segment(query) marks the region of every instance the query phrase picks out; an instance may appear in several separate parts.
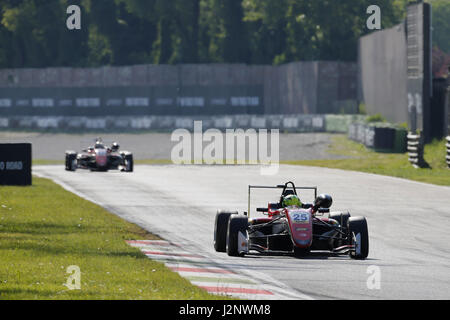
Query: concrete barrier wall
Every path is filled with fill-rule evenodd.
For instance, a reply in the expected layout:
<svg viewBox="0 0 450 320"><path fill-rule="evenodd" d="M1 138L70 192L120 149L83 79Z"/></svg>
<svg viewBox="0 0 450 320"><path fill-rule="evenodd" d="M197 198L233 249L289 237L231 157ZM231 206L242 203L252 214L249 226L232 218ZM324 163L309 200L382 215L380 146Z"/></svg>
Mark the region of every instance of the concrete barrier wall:
<svg viewBox="0 0 450 320"><path fill-rule="evenodd" d="M408 122L407 79L407 62L406 58L407 48L405 27L403 23L392 28L375 32L361 38L359 42L359 79L361 97L366 105L367 112L370 114L381 114L391 122L396 123Z"/></svg>
<svg viewBox="0 0 450 320"><path fill-rule="evenodd" d="M9 69L0 70L0 115L15 116L107 116L160 115L206 115L229 114L322 114L356 110L357 101L356 96L357 68L355 63L327 62L297 62L279 66L258 66L237 64L159 65L143 65L119 67L85 68Z"/></svg>

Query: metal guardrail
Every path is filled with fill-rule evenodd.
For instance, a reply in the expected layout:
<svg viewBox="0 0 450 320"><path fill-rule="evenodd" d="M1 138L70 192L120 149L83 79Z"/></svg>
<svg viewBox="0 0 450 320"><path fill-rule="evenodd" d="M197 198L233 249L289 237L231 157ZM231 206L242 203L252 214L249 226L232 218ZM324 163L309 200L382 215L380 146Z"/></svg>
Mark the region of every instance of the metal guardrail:
<svg viewBox="0 0 450 320"><path fill-rule="evenodd" d="M58 130L63 131L92 130L103 131L116 130L125 131L154 130L169 131L180 129L194 130L194 121L202 121L203 130L212 129L234 129L238 128L245 129L277 129L288 132L335 132L339 130L343 132L347 132L349 123L360 118L354 115L312 115L300 114L284 115L280 114L268 115L258 115L242 114L237 115L195 116L118 116L90 117L18 116L10 117L0 116L0 130L18 130L22 129L31 130Z"/></svg>
<svg viewBox="0 0 450 320"><path fill-rule="evenodd" d="M407 146L409 161L413 166L417 168L423 168L425 163L424 158L424 147L423 138L424 137L419 134L415 134L410 132L407 137L408 141Z"/></svg>
<svg viewBox="0 0 450 320"><path fill-rule="evenodd" d="M450 136L447 136L446 141L446 147L447 151L446 158L446 162L449 168L450 168Z"/></svg>

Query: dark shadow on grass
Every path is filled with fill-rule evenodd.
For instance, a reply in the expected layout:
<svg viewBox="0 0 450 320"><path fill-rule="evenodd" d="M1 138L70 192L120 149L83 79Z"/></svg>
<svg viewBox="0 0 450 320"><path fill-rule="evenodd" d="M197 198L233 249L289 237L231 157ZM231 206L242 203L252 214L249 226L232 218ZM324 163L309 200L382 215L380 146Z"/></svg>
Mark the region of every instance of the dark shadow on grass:
<svg viewBox="0 0 450 320"><path fill-rule="evenodd" d="M42 222L27 222L25 223L14 223L8 226L6 230L2 230L2 233L16 233L20 234L41 235L47 235L72 234L80 232L98 233L102 231L100 228L92 226L87 226L82 224L80 229L75 223L72 225L62 224L58 224Z"/></svg>
<svg viewBox="0 0 450 320"><path fill-rule="evenodd" d="M372 150L377 153L388 154L393 154L397 155L401 154L405 154L406 150L403 150L397 151L394 149L370 149L368 150Z"/></svg>
<svg viewBox="0 0 450 320"><path fill-rule="evenodd" d="M131 257L137 259L149 259L140 251L133 252L135 251L131 252L111 252L108 254L107 254L108 256L119 257Z"/></svg>
<svg viewBox="0 0 450 320"><path fill-rule="evenodd" d="M422 169L432 169L432 168L428 162L424 160L421 166Z"/></svg>

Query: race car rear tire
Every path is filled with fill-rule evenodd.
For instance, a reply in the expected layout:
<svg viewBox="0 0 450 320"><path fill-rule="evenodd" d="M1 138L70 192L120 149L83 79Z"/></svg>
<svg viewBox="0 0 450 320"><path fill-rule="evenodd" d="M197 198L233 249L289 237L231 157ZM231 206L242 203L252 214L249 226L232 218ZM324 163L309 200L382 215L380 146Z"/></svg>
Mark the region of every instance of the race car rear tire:
<svg viewBox="0 0 450 320"><path fill-rule="evenodd" d="M75 153L71 153L67 152L65 158L65 167L66 171L76 171L76 160L77 154Z"/></svg>
<svg viewBox="0 0 450 320"><path fill-rule="evenodd" d="M227 237L228 223L231 215L239 213L236 211L229 211L219 210L216 214L215 220L214 237L214 247L217 252L226 252Z"/></svg>
<svg viewBox="0 0 450 320"><path fill-rule="evenodd" d="M369 251L369 240L367 222L364 217L350 217L348 220L348 228L350 243L351 245L355 245L355 250L350 250L349 254L352 259L360 259L362 260L367 258Z"/></svg>
<svg viewBox="0 0 450 320"><path fill-rule="evenodd" d="M229 256L241 256L245 255L239 250L239 232L247 236L248 220L247 216L242 216L232 215L229 220L228 226L227 237L227 244L226 251Z"/></svg>
<svg viewBox="0 0 450 320"><path fill-rule="evenodd" d="M124 159L125 167L125 171L128 172L133 172L134 168L134 164L133 155L131 154L127 154Z"/></svg>

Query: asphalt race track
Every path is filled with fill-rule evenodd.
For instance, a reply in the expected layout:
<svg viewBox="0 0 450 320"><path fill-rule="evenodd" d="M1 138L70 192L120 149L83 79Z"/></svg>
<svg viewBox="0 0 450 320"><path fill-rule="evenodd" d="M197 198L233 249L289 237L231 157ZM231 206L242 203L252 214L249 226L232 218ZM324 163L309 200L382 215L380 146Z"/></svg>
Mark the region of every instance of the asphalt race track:
<svg viewBox="0 0 450 320"><path fill-rule="evenodd" d="M258 166L135 166L135 172L130 174L117 172L95 173L80 170L75 173L65 171L63 166L43 166L33 167L33 174L53 179L69 190L101 205L118 215L137 224L169 241L180 243L191 251L203 254L221 263L223 267L244 272L250 277L265 278L279 284L284 291L297 293L292 298L337 299L450 299L450 210L448 206L450 188L431 185L382 176L330 169L282 165L276 176L262 176ZM231 258L224 254L215 252L213 248L213 233L215 213L218 208L228 208L246 212L248 185L275 185L291 180L299 186L318 186L319 192L332 194L334 201L333 210L349 210L353 216L364 215L368 220L370 240L369 258L364 261L353 261L346 256L322 253L301 259L287 256L282 257L251 255L241 258ZM266 205L268 201L275 201L279 196L278 190L255 192L252 203L253 208ZM367 282L370 275L370 266L378 266L380 271L380 289L368 289ZM312 193L305 193L300 196L304 202L312 201Z"/></svg>
<svg viewBox="0 0 450 320"><path fill-rule="evenodd" d="M63 160L65 150L71 150L80 151L93 143L96 137L102 137L105 143L110 144L115 141L119 142L122 150L129 150L133 152L135 159L167 160L171 158L171 150L178 142L171 142L171 133L154 133L156 132L134 134L128 133L118 134L106 133L74 134L52 133L22 132L0 132L0 143L20 143L27 142L33 144L33 159L46 160ZM333 134L327 133L284 133L280 135L280 150L279 156L281 161L298 160L335 159L346 158L343 156L329 153L327 151L332 142ZM308 149L308 152L297 152L304 149ZM209 143L204 142L204 147Z"/></svg>

